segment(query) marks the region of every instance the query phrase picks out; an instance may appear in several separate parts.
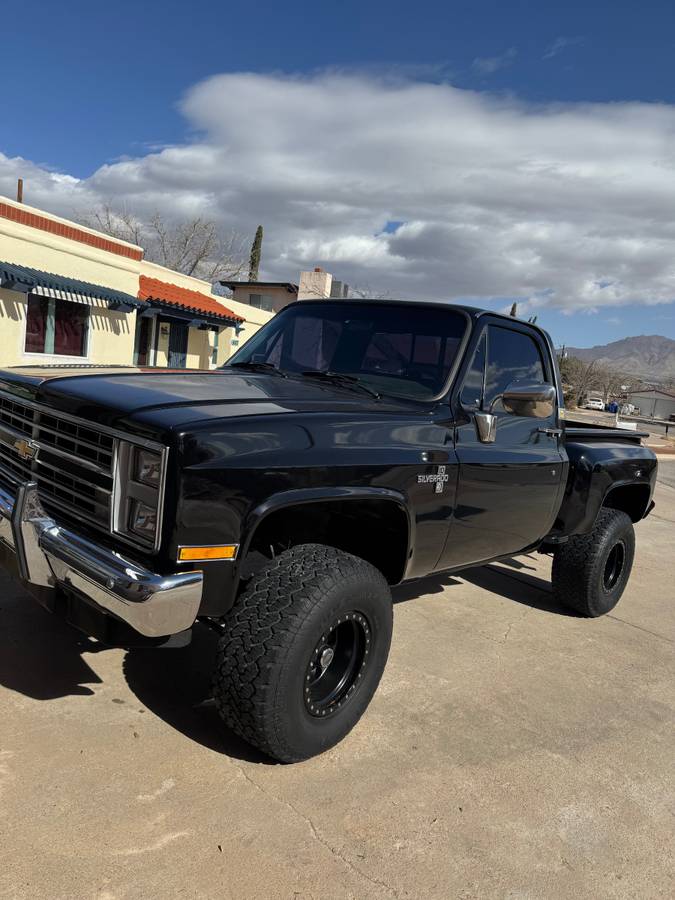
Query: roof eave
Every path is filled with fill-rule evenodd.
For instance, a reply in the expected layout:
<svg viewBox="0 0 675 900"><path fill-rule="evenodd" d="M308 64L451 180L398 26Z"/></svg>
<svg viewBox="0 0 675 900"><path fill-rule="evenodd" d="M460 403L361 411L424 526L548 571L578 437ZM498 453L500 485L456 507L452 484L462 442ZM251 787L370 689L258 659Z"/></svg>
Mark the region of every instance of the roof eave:
<svg viewBox="0 0 675 900"><path fill-rule="evenodd" d="M231 290L239 288L251 288L255 287L264 288L264 287L271 288L283 288L290 293L297 293L299 289L298 285L290 282L254 282L232 281L219 281L221 285Z"/></svg>
<svg viewBox="0 0 675 900"><path fill-rule="evenodd" d="M207 312L196 307L191 307L186 305L165 300L159 298L149 297L140 302L146 304L151 308L160 310L164 309L173 314L185 314L180 316L182 318L202 319L211 325L227 326L228 325L235 327L246 320L242 317L234 316L230 316L225 313L219 314Z"/></svg>

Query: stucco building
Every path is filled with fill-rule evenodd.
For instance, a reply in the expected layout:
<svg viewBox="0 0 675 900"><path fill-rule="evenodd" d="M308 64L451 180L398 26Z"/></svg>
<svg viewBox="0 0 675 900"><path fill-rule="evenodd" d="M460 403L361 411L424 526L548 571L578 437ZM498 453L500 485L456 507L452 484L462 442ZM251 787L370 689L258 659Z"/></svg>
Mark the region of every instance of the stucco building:
<svg viewBox="0 0 675 900"><path fill-rule="evenodd" d="M221 281L222 285L232 291L232 300L256 309L262 310L269 313L276 313L298 298L298 285L290 282L236 281Z"/></svg>
<svg viewBox="0 0 675 900"><path fill-rule="evenodd" d="M640 414L648 417L659 418L668 420L671 416L675 416L675 393L659 389L645 389L635 391L628 394L628 402L634 405L640 412Z"/></svg>
<svg viewBox="0 0 675 900"><path fill-rule="evenodd" d="M328 299L345 299L349 293L349 286L334 278L332 274L318 267L310 271L301 271L299 283L287 282L237 281L221 281L222 285L232 291L232 298L236 301L254 308L276 313L295 300Z"/></svg>
<svg viewBox="0 0 675 900"><path fill-rule="evenodd" d="M234 350L271 318L271 312L232 299L224 300L212 294L210 284L144 260L142 248L0 196L0 367L57 364L134 365L211 369L226 361Z"/></svg>

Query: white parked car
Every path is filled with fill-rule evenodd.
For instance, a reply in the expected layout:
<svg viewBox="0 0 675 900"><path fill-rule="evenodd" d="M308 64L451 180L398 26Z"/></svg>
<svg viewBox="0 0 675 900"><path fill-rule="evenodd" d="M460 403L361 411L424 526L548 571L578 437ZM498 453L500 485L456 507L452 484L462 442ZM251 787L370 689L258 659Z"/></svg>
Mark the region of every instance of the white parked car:
<svg viewBox="0 0 675 900"><path fill-rule="evenodd" d="M594 398L592 397L587 399L586 403L584 408L589 409L604 411L605 404L603 400L599 398Z"/></svg>

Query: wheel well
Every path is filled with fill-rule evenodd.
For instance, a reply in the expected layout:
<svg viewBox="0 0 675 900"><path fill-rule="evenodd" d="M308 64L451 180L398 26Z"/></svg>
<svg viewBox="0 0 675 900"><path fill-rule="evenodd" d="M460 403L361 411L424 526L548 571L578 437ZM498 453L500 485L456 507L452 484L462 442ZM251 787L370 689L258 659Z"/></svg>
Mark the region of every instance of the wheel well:
<svg viewBox="0 0 675 900"><path fill-rule="evenodd" d="M634 485L621 485L609 491L603 501L603 507L619 510L627 513L633 522L637 522L643 518L647 510L650 496L650 489L648 485Z"/></svg>
<svg viewBox="0 0 675 900"><path fill-rule="evenodd" d="M374 499L350 499L313 502L278 510L267 515L257 527L248 549L248 556L260 554L269 557L290 547L305 543L321 543L338 548L366 560L381 571L390 584L396 584L402 579L405 569L409 539L408 516L395 501Z"/></svg>

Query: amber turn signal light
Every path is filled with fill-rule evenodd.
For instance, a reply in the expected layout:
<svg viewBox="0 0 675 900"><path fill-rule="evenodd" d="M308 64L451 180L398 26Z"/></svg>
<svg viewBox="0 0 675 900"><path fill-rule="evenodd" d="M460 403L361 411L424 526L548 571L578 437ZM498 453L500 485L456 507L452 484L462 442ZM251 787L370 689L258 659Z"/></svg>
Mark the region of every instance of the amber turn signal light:
<svg viewBox="0 0 675 900"><path fill-rule="evenodd" d="M232 560L236 558L238 548L238 544L233 544L229 545L207 546L179 546L178 557L178 562L192 562L214 560Z"/></svg>

